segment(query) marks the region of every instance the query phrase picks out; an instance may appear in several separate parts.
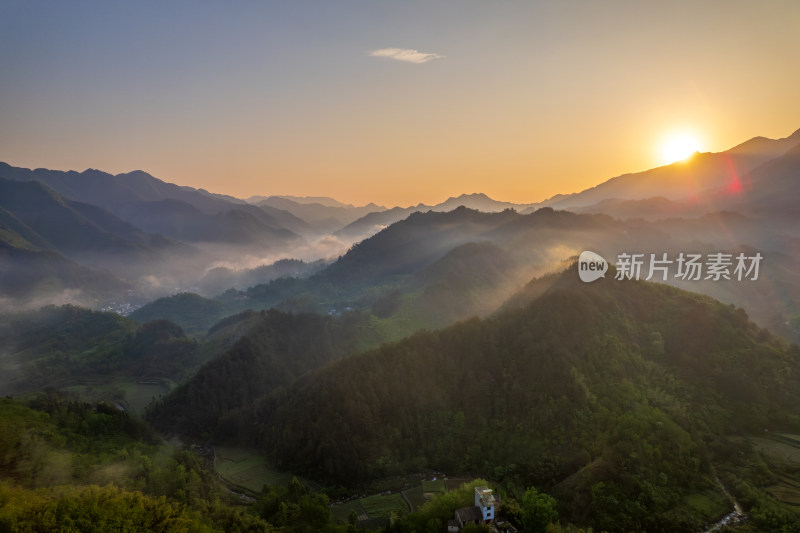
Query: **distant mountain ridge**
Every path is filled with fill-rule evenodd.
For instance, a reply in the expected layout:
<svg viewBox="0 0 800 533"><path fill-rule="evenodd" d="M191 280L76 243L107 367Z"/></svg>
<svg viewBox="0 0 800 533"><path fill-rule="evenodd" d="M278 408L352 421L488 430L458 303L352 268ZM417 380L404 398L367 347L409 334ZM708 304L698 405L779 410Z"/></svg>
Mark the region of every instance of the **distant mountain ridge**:
<svg viewBox="0 0 800 533"><path fill-rule="evenodd" d="M511 209L524 211L530 208L535 204L518 204L495 200L482 193L472 193L449 198L443 202L430 206L421 203L417 205L404 208L398 207L379 212L372 212L353 222L336 232L337 236L349 238L359 237L367 237L394 223L399 221L414 213L430 211L443 212L450 211L462 206L473 210L491 213Z"/></svg>
<svg viewBox="0 0 800 533"><path fill-rule="evenodd" d="M298 238L297 234L287 228L272 215L260 209L245 205L213 214L208 214L188 203L172 199L166 199L158 201L137 203L120 209L124 217L146 230L163 233L177 239L192 242L221 242L239 244L272 244L282 243ZM293 220L289 222L296 227L303 227L305 223L287 213Z"/></svg>
<svg viewBox="0 0 800 533"><path fill-rule="evenodd" d="M263 205L167 183L140 171L115 176L92 169L83 172L21 169L0 162L0 175L7 190L0 199L0 241L5 244L8 269L10 254L32 261L35 256L51 269L75 261L97 266L96 255L117 256L119 267L142 266L132 277L114 269L115 275L132 281L145 275L157 290L199 290L200 285L224 292L227 279L240 291L274 279L263 270L244 271L288 256L309 261L322 257L334 263L320 276L360 288L368 281L385 284L376 294L400 281L407 288L408 278L458 247L473 243L493 243L514 256L513 264L542 265L560 261L586 246L603 247L606 254L619 253L622 243L664 242L668 251L680 246L768 250L781 267L764 275L779 275L773 282L797 291L788 265L796 247L784 221L796 218L800 159L800 130L783 139L756 137L718 154L697 154L687 161L615 178L579 193L554 197L547 201L555 207L497 201L481 193L456 195L438 204L388 208L371 205L356 207L325 197L253 197ZM759 301L760 311L750 310L752 317L782 334L791 329L800 332L793 317L797 306L792 304L764 320L769 298L750 293L746 302ZM204 263L172 263L167 284L159 284L158 259L166 250L190 253L202 250ZM343 300L330 305L331 293L324 296L315 289L295 300L311 311L350 305ZM608 217L572 218L554 208L585 214L605 214L622 219L659 220L659 224L617 224ZM505 263L485 261L492 254L484 246L475 260L487 271L504 278ZM293 289L287 284L274 295L262 289L263 301L274 305L289 298ZM714 287L712 295L745 306L739 285L729 296L720 293L731 288ZM12 205L20 192L11 193L11 188L38 192L40 199ZM457 265L465 265L466 253L449 258ZM382 209L365 214L341 228L344 222L374 207ZM203 283L208 268L223 266L227 271L218 270ZM428 211L454 213L442 218L425 216ZM491 222L475 213L497 214ZM384 230L379 240L364 239ZM730 216L731 211L745 215L745 219ZM531 219L511 215L533 213ZM148 299L165 293L147 292ZM55 262L53 253L65 255ZM480 276L468 282L481 284Z"/></svg>
<svg viewBox="0 0 800 533"><path fill-rule="evenodd" d="M148 234L101 208L88 204L67 199L37 181L21 182L0 178L0 205L9 220L13 219L22 225L17 227L28 242L40 248L51 249L65 254L96 253L135 254L147 254L149 260L155 259L159 249L184 246L154 234Z"/></svg>
<svg viewBox="0 0 800 533"><path fill-rule="evenodd" d="M641 172L625 174L612 178L586 190L573 194L559 195L538 204L560 209L584 208L607 200L643 200L655 197L661 197L671 200L684 200L698 197L710 190L732 186L745 175L765 163L782 156L800 144L800 129L785 138L773 140L762 137L755 137L724 152L712 153L696 153L688 159Z"/></svg>
<svg viewBox="0 0 800 533"><path fill-rule="evenodd" d="M331 197L323 196L304 196L282 195L275 195L269 196L257 195L247 198L245 201L252 204L257 204L270 199L282 199L291 201L291 202L303 205L308 204L319 204L328 207L337 207L357 209L361 207L371 207L376 210L385 209L387 208L372 203L362 206L356 206L352 204L341 202Z"/></svg>
<svg viewBox="0 0 800 533"><path fill-rule="evenodd" d="M254 197L259 198L255 205L264 208L280 209L289 212L310 224L320 233L332 233L340 229L344 226L369 213L384 211L384 207L372 203L359 207L355 207L349 204L343 204L332 199L322 198L317 201L309 201L315 198L307 198L295 199L288 197Z"/></svg>
<svg viewBox="0 0 800 533"><path fill-rule="evenodd" d="M482 193L462 194L434 205L419 204L415 206L386 208L372 203L357 207L328 197L279 195L269 196L252 196L246 200L165 182L139 170L115 175L92 169L81 172L17 168L0 161L0 177L21 181L38 180L66 197L104 207L116 213L119 208L142 202L173 200L184 202L207 214L213 214L248 205L258 205L280 220L278 209L285 216L289 214L316 228L338 229L337 235L351 237L366 236L417 211L448 211L460 206L482 211L493 212L511 208L525 213L544 206L560 209L584 209L600 202L648 199L658 197L674 200L684 200L730 184L732 179L740 178L766 162L784 155L800 143L800 129L782 139L755 137L725 151L716 153L696 153L687 160L639 172L620 175L583 191L569 194L559 194L541 202L519 204L494 200ZM298 228L286 227L297 234ZM339 222L343 227L333 228Z"/></svg>
<svg viewBox="0 0 800 533"><path fill-rule="evenodd" d="M88 169L82 172L50 170L39 168L34 170L16 167L0 162L0 176L17 181L39 181L66 197L100 206L113 211L123 206L133 203L172 199L186 202L207 213L212 214L231 208L231 201L200 190L180 186L160 180L143 171L136 171L114 175L94 169Z"/></svg>
<svg viewBox="0 0 800 533"><path fill-rule="evenodd" d="M298 234L310 232L310 224L286 211L268 206L258 208L233 197L214 194L204 190L164 182L143 171L136 171L115 175L92 169L81 172L18 168L0 162L0 177L21 182L40 182L66 198L101 207L148 232L164 234L175 239L194 242L219 241L247 244L265 244L273 246L297 239Z"/></svg>

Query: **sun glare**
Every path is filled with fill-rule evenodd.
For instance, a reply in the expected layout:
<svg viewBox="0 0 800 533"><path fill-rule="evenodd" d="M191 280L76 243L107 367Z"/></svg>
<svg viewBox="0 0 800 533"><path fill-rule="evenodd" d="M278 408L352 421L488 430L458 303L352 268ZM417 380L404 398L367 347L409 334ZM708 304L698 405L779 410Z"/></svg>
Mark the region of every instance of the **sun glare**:
<svg viewBox="0 0 800 533"><path fill-rule="evenodd" d="M670 136L665 139L661 146L661 163L666 165L686 159L694 153L701 150L702 144L695 135L683 133Z"/></svg>

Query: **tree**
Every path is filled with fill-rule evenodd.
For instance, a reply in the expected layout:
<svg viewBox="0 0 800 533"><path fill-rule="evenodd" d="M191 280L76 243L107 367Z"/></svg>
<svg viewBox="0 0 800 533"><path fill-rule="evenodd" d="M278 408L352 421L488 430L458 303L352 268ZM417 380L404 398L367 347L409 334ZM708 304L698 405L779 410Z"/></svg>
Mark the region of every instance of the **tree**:
<svg viewBox="0 0 800 533"><path fill-rule="evenodd" d="M530 487L525 491L522 501L522 521L525 531L533 533L544 533L548 525L556 520L558 516L556 509L556 500L552 497L545 493L537 491L535 487Z"/></svg>

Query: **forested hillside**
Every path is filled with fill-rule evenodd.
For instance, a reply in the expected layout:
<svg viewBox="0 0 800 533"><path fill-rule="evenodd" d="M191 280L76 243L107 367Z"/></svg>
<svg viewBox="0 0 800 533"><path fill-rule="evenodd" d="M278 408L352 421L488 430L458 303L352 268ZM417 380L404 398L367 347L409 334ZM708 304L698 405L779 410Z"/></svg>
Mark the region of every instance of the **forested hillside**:
<svg viewBox="0 0 800 533"><path fill-rule="evenodd" d="M203 437L213 436L220 441L252 437L243 425L241 410L249 407L255 400L280 388L288 386L307 372L346 355L378 345L384 338L374 318L369 313L351 312L336 316L324 316L304 313L293 314L270 310L261 312L258 320L222 354L206 364L188 381L180 386L169 396L151 407L147 418L161 431Z"/></svg>
<svg viewBox="0 0 800 533"><path fill-rule="evenodd" d="M76 531L87 532L130 531L255 533L272 531L301 532L345 532L347 528L332 521L326 495L311 492L295 479L286 487L269 487L244 499L221 485L215 472L211 471L208 457L187 449L172 448L158 439L149 426L108 404L89 404L64 394L51 392L36 395L27 401L0 398L0 531Z"/></svg>
<svg viewBox="0 0 800 533"><path fill-rule="evenodd" d="M130 318L142 322L159 319L166 319L180 325L186 329L187 333L202 336L205 332L225 315L225 306L219 301L204 298L196 294L190 293L180 293L171 296L160 298L141 307L130 314Z"/></svg>
<svg viewBox="0 0 800 533"><path fill-rule="evenodd" d="M198 349L198 343L187 338L180 327L165 320L157 320L141 324L116 314L93 311L68 305L59 307L49 306L36 311L0 314L0 391L4 394L16 394L85 383L93 384L109 382L115 379L138 379L152 377L164 377L177 380L182 379L199 365L203 356Z"/></svg>
<svg viewBox="0 0 800 533"><path fill-rule="evenodd" d="M337 362L287 388L261 398L248 415L265 450L283 466L342 483L428 467L479 473L522 486L530 483L547 488L558 497L564 514L573 521L608 530L692 530L711 518L687 506L686 498L707 492L722 497L714 476L731 464L729 435L778 430L800 430L800 349L788 346L750 322L744 312L704 297L656 284L602 280L590 285L578 282L574 267L525 307L507 310L487 320L471 320L437 332L420 332L407 340Z"/></svg>

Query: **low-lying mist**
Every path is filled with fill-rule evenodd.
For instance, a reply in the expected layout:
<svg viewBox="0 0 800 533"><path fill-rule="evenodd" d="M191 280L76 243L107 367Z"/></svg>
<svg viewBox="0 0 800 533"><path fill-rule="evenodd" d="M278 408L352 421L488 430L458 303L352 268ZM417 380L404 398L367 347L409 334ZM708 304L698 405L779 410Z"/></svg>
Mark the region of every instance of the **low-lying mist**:
<svg viewBox="0 0 800 533"><path fill-rule="evenodd" d="M0 312L35 309L47 305L72 304L97 309L105 309L125 314L151 300L182 292L195 292L210 298L230 288L242 289L285 276L304 276L316 271L346 252L354 244L353 240L327 234L312 241L301 240L275 246L210 243L194 243L190 249L182 248L177 251L163 251L157 257L93 253L69 258L78 264L92 268L118 283L102 288L87 288L86 276L80 279L51 279L43 275L39 281L24 288L17 287L16 293L0 293Z"/></svg>
<svg viewBox="0 0 800 533"><path fill-rule="evenodd" d="M639 219L620 220L604 215L577 215L547 209L527 216L513 213L488 215L473 211L417 215L412 223L392 226L354 249L355 240L333 235L270 246L226 243L195 243L190 250L164 251L157 257L92 256L92 267L107 278L102 286L93 286L85 274L72 280L43 278L24 291L0 295L0 312L69 303L126 314L154 299L188 291L213 299L231 288L241 291L283 277L303 278L313 275L347 254L330 273L332 284L362 287L392 287L408 294L415 292L419 304L406 310L431 315L443 310L445 316L491 313L534 277L563 268L563 261L586 250L597 252L613 265L620 254L668 255L674 259L681 253L761 253L764 258L759 281L709 280L686 281L672 277L652 280L710 296L745 309L754 321L791 341L800 339L800 282L795 265L800 264L799 239L785 232L777 232L769 220L729 213L715 213L693 218L676 218L650 221ZM467 243L491 242L513 265L500 264L492 251L483 258L468 256L440 264L438 272L426 269L445 259L448 253ZM320 310L353 304L328 302L317 294L308 294ZM415 276L416 281L404 286L403 276ZM645 265L640 279L648 277ZM351 292L354 303L361 296Z"/></svg>

